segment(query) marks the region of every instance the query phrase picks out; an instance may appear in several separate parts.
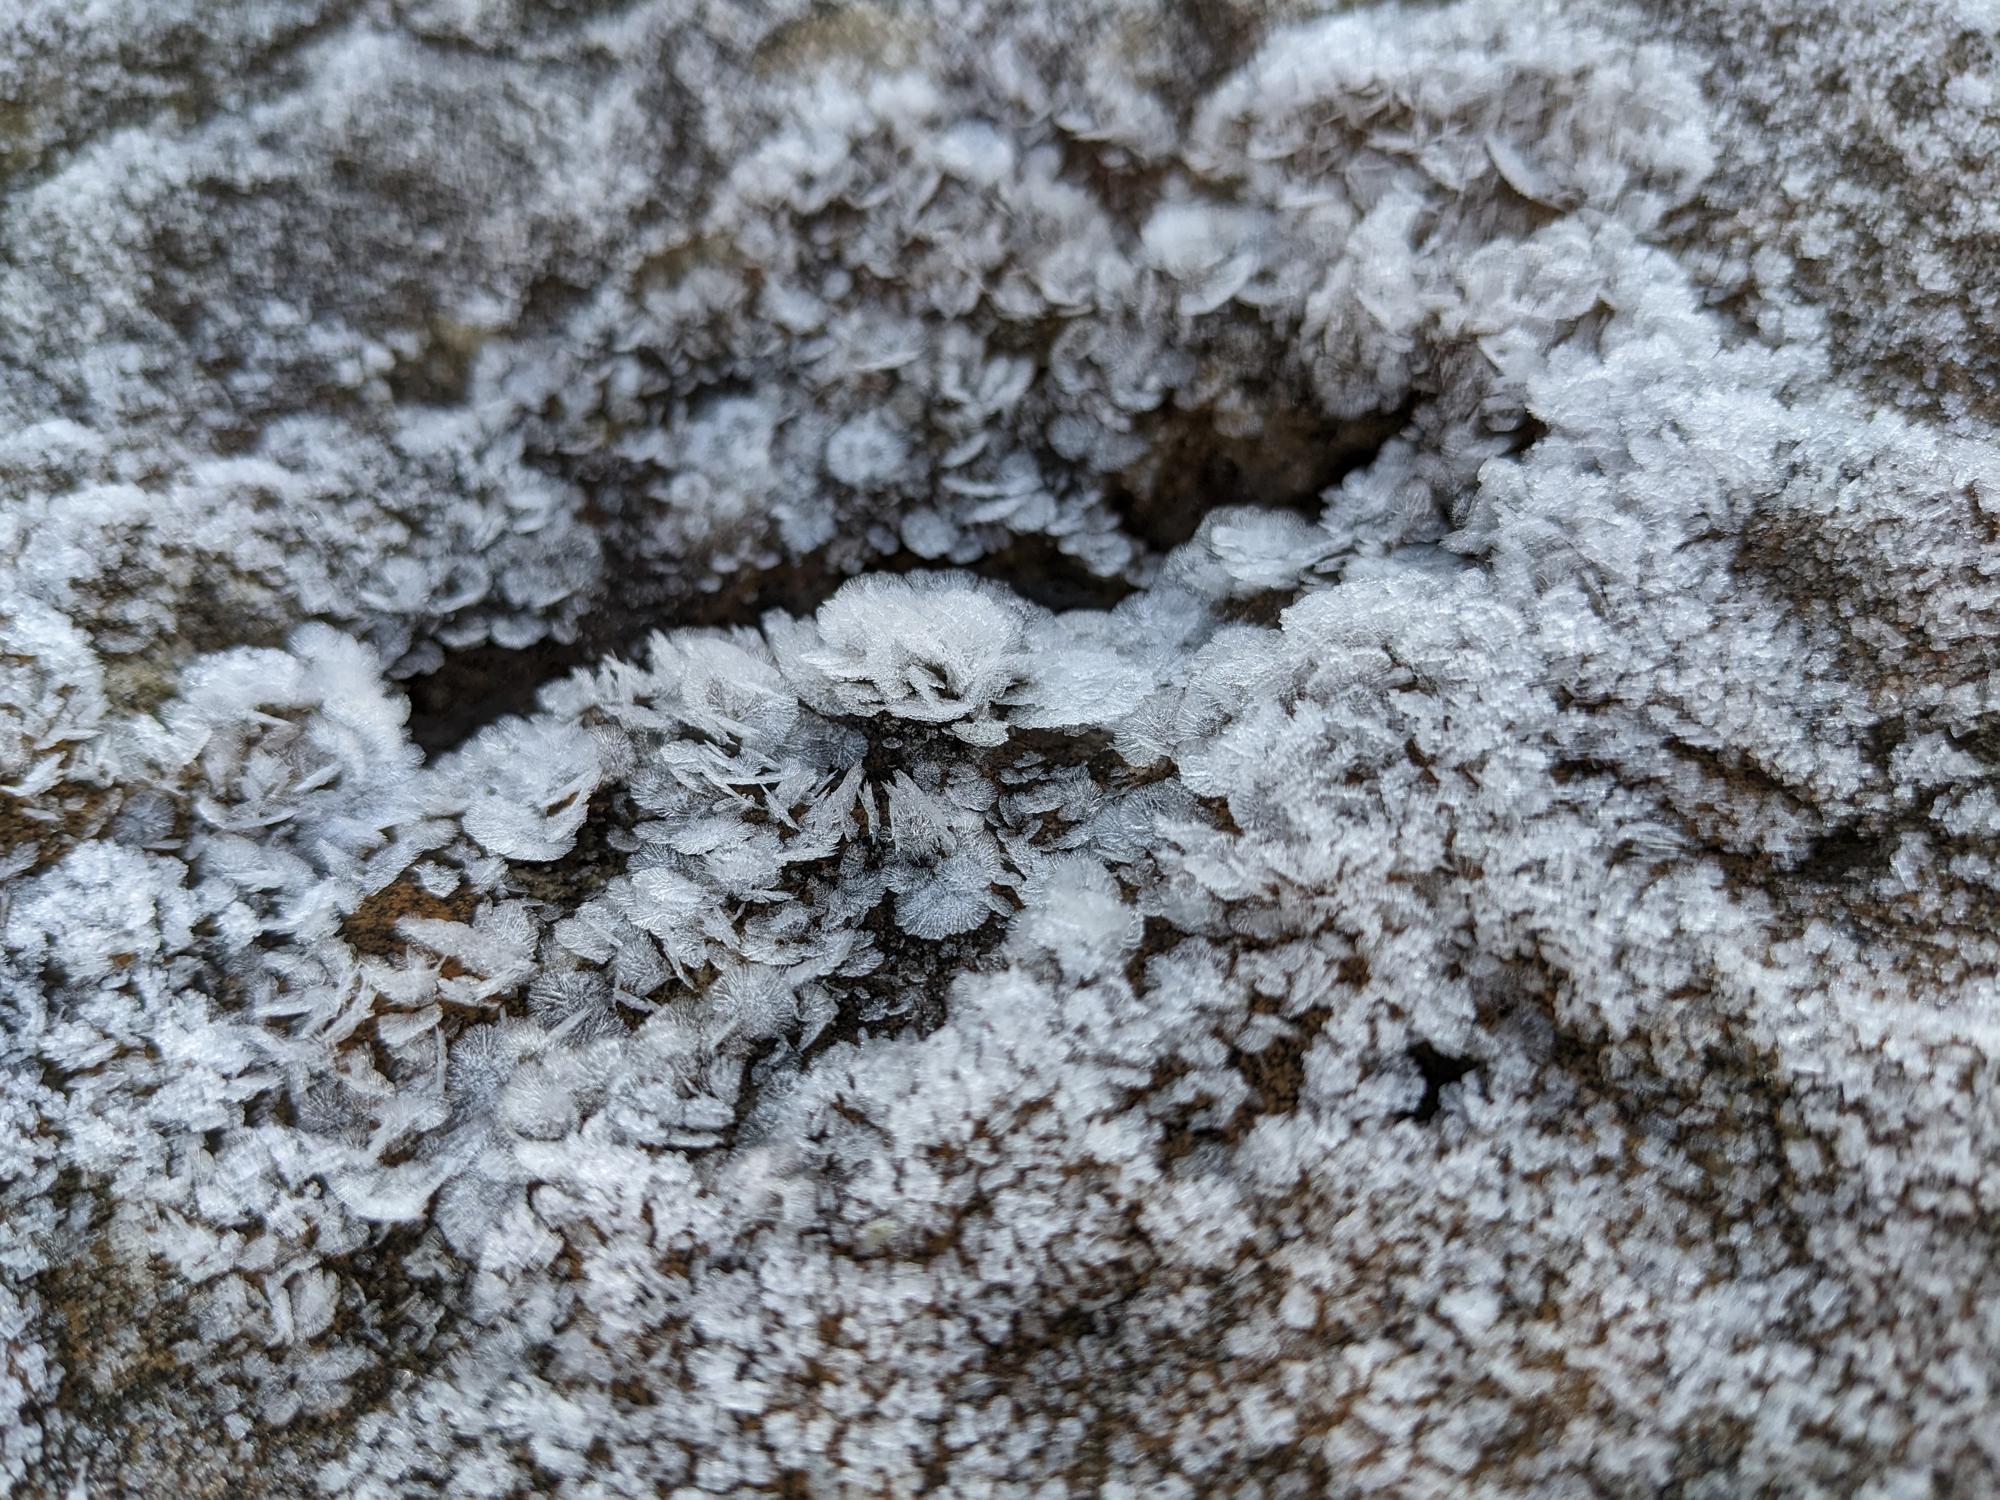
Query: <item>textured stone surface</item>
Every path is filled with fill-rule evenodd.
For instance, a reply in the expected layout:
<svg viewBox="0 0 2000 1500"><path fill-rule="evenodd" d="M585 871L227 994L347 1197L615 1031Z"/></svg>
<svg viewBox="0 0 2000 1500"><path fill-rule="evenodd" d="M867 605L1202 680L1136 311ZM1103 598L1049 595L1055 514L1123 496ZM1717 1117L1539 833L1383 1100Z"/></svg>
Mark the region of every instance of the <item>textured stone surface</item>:
<svg viewBox="0 0 2000 1500"><path fill-rule="evenodd" d="M0 41L0 1452L21 1495L1985 1495L2000 1481L1996 928L2000 812L1991 246L1996 17L1969 3L1343 6L1071 0L929 5L478 0L31 0Z"/></svg>

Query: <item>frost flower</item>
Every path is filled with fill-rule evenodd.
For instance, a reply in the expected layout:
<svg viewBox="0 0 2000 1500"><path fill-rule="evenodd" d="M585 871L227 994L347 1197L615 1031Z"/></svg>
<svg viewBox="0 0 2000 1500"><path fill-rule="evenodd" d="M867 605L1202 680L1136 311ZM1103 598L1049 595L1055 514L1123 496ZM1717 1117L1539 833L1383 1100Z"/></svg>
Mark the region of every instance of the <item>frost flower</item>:
<svg viewBox="0 0 2000 1500"><path fill-rule="evenodd" d="M802 664L824 676L838 709L853 714L885 714L922 723L950 725L961 738L974 743L998 743L1005 731L986 721L995 702L1022 674L1023 607L1001 591L961 574L868 577L847 583L816 615L818 647L802 653Z"/></svg>

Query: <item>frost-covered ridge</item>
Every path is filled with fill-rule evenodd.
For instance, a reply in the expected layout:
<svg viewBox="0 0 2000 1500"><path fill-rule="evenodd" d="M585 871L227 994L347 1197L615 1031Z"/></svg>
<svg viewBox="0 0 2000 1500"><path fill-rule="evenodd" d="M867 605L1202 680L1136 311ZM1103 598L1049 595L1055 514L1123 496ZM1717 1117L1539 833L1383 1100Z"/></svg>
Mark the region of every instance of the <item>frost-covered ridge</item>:
<svg viewBox="0 0 2000 1500"><path fill-rule="evenodd" d="M2000 1489L2000 674L2000 498L1984 256L1996 17L1928 0L1877 24L1806 0L1604 8L1497 0L1406 8L1293 0L769 0L27 0L0 46L0 1491L41 1495L1974 1496Z"/></svg>

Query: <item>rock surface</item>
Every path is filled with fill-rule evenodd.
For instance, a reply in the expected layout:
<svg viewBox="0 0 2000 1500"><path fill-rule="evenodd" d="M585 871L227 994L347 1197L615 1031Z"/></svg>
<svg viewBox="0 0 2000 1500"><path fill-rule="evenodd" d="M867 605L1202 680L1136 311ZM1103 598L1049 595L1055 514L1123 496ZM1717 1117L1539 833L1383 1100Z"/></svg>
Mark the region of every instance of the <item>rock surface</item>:
<svg viewBox="0 0 2000 1500"><path fill-rule="evenodd" d="M1806 0L1327 6L1303 0L243 0L25 0L0 48L0 1476L20 1495L1979 1496L2000 1488L2000 462L1995 449L2000 12L1933 0L1876 12Z"/></svg>

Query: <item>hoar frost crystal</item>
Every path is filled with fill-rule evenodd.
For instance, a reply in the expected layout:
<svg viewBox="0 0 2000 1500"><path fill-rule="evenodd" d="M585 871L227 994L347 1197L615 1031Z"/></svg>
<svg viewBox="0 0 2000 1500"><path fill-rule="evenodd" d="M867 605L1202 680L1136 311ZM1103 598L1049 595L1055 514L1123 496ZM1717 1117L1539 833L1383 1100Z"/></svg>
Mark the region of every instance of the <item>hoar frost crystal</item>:
<svg viewBox="0 0 2000 1500"><path fill-rule="evenodd" d="M0 1219L0 1477L19 1495L1976 1496L2000 1487L2000 584L1993 233L2000 17L1969 0L1856 11L1806 0L1341 5L1303 0L400 0L17 0L0 37Z"/></svg>

